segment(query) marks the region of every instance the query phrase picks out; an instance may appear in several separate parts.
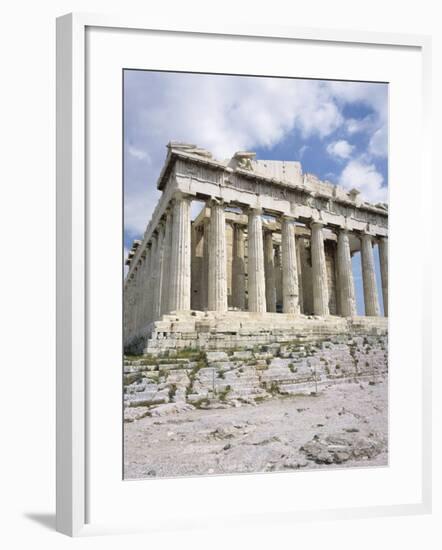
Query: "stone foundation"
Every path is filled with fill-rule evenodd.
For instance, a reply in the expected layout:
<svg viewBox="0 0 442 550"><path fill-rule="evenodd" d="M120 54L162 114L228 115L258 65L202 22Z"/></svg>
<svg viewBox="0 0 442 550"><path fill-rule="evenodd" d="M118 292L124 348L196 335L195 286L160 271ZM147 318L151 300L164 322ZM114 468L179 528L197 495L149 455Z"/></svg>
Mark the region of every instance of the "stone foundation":
<svg viewBox="0 0 442 550"><path fill-rule="evenodd" d="M169 403L187 403L202 407L237 406L243 403L251 403L272 397L305 393L315 393L331 383L366 380L374 384L388 373L388 340L386 319L354 318L350 320L340 318L315 319L299 318L288 320L287 316L275 314L275 321L271 324L260 321L259 316L250 319L231 313L215 318L201 314L182 316L169 315L155 323L150 337L135 345L148 351L139 357L125 357L125 406L128 420L151 413L152 408ZM206 323L205 331L201 330L201 323Z"/></svg>
<svg viewBox="0 0 442 550"><path fill-rule="evenodd" d="M261 345L298 341L303 342L314 342L318 340L334 337L345 341L355 335L386 335L388 330L388 319L380 317L357 317L347 318L330 316L324 317L270 313L262 314L236 311L222 312L181 312L165 315L160 320L148 325L140 335L130 341L125 348L125 353L136 355L141 354L157 355L169 351L188 349L197 350L227 350L235 348L249 350Z"/></svg>

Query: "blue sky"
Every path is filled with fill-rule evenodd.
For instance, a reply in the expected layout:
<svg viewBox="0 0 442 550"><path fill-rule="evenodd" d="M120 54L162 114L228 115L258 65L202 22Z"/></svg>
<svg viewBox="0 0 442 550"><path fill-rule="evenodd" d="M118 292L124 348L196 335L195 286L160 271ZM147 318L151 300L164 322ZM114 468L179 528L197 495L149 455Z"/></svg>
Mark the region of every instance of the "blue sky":
<svg viewBox="0 0 442 550"><path fill-rule="evenodd" d="M172 140L194 143L211 151L217 159L228 159L238 150L255 150L258 159L299 160L304 171L349 189L355 187L360 189L364 198L374 202L387 202L388 88L387 84L315 80L141 71L124 71L124 207L125 213L124 244L127 251L135 238L141 238L159 196L155 185L166 155L166 144ZM362 313L363 305L358 254L353 260L358 309Z"/></svg>

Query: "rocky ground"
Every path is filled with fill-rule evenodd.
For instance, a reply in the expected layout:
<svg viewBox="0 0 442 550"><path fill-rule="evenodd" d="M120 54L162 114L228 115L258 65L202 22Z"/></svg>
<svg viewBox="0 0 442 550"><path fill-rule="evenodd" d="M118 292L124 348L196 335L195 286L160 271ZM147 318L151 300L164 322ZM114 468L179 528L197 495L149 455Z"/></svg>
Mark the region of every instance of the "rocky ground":
<svg viewBox="0 0 442 550"><path fill-rule="evenodd" d="M277 471L320 468L383 466L388 464L387 442L388 438L388 387L386 375L372 380L367 379L337 382L323 385L317 393L281 395L255 403L232 407L221 403L215 408L197 408L186 402L160 404L145 410L139 407L133 408L133 416L124 426L125 479Z"/></svg>

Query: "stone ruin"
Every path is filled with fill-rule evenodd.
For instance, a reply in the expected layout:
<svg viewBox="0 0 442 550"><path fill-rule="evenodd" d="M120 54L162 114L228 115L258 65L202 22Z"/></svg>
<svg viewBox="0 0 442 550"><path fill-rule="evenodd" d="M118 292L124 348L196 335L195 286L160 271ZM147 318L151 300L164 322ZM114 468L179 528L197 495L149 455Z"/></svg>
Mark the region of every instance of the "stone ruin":
<svg viewBox="0 0 442 550"><path fill-rule="evenodd" d="M238 152L230 160L216 161L209 152L192 145L172 142L168 146L168 154L156 186L163 192L141 241L134 241L127 261L128 271L124 284L125 401L128 418L159 404L203 404L257 400L271 396L314 391L331 382L377 378L386 374L388 354L388 205L365 203L356 189L349 191L302 172L300 162L255 160L255 153ZM351 257L360 251L364 294L365 316L357 316ZM381 317L375 273L374 245L379 247L383 313ZM202 202L199 214L191 220L192 201Z"/></svg>
<svg viewBox="0 0 442 550"><path fill-rule="evenodd" d="M156 186L162 192L142 239L134 241L127 260L128 271L124 284L124 348L126 354L154 358L155 372L163 372L161 381L170 399L192 401L192 385L187 384L181 392L169 392L172 382L168 382L161 361L177 366L174 355L189 352L204 355L216 352L227 353L225 363L231 363L235 353L251 353L254 364L232 365L230 370L252 367L262 392L268 393L268 383L280 384L277 378L267 380L258 367L261 354L287 345L296 356L300 345L313 345L320 351L324 345L344 346L347 358L351 356L351 343L356 339L373 338L372 347L380 353L375 362L378 372L387 370L388 260L388 207L385 203L372 204L363 200L356 189L348 191L302 171L301 163L293 161L257 160L252 152L237 152L230 160L218 161L208 152L193 145L173 142L168 144L168 153ZM360 251L363 285L365 316L357 316L351 257ZM374 246L378 246L382 286L380 297L376 283ZM187 371L176 376L186 379L195 366L186 367L182 362L175 370ZM354 376L362 373L355 359L345 372ZM290 373L288 385L305 383L305 378ZM191 220L191 205L196 201L202 205L199 214ZM373 371L372 356L365 359L369 373ZM136 358L126 359L126 369L131 369ZM334 378L323 368L323 379ZM206 394L202 390L193 400L199 400ZM383 316L378 302L382 298ZM149 386L150 374L144 384Z"/></svg>

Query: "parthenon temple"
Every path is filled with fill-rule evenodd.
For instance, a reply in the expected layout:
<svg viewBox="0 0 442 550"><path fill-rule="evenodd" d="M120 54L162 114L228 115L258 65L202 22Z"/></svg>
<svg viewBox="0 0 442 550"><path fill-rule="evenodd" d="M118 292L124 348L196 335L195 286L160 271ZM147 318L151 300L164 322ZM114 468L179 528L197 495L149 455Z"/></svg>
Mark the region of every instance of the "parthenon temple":
<svg viewBox="0 0 442 550"><path fill-rule="evenodd" d="M212 322L207 331L216 331L216 320L229 326L231 332L253 322L268 334L275 327L298 327L319 321L341 328L345 326L340 319L386 327L388 311L388 208L386 204L365 202L357 189L347 190L302 171L300 161L257 160L253 152L238 152L229 160L217 160L207 151L190 144L171 142L156 186L162 193L141 240L134 241L126 262L128 269L124 285L124 346L128 347L140 338L147 342L154 332L167 339L168 327L180 322L194 336L204 324L204 319ZM365 316L357 316L352 256L360 251ZM379 256L381 288L377 285L375 261ZM201 210L192 221L193 201L201 204ZM379 255L374 254L374 246L379 247Z"/></svg>

